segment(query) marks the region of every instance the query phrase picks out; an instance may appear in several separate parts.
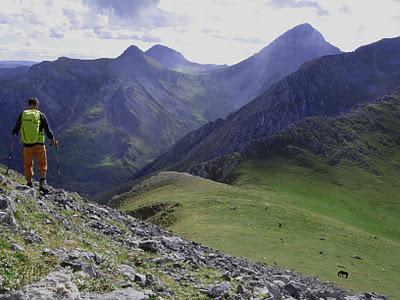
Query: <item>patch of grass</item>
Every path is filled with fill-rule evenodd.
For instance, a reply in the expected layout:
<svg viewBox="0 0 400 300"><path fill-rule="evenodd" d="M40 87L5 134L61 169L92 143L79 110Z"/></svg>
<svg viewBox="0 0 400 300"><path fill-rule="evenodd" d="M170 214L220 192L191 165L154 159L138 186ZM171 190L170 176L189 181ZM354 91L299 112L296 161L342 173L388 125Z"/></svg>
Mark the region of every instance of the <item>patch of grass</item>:
<svg viewBox="0 0 400 300"><path fill-rule="evenodd" d="M86 121L90 122L102 118L104 115L104 111L102 106L100 105L102 104L98 104L94 106L87 110L84 117Z"/></svg>

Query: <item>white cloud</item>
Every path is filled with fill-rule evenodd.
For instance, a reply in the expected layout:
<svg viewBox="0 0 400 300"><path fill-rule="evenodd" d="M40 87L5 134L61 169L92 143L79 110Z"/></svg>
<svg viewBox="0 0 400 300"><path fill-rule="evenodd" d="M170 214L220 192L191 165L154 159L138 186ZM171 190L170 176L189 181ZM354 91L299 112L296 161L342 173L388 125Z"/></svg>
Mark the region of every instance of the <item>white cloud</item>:
<svg viewBox="0 0 400 300"><path fill-rule="evenodd" d="M317 15L321 16L325 16L330 14L328 10L324 9L320 4L315 1L311 0L270 0L268 3L273 6L279 8L284 8L288 7L291 8L310 8L315 9Z"/></svg>
<svg viewBox="0 0 400 300"><path fill-rule="evenodd" d="M62 39L64 36L64 32L62 28L60 27L56 28L50 28L49 31L49 37L51 38Z"/></svg>
<svg viewBox="0 0 400 300"><path fill-rule="evenodd" d="M390 0L371 1L357 0L214 0L73 0L66 1L58 0L1 0L0 5L0 34L2 49L0 53L0 60L22 59L27 60L55 59L59 56L86 57L116 57L132 44L136 45L144 50L157 43L164 44L181 52L189 59L203 63L226 63L231 64L242 60L258 51L283 32L301 23L309 22L320 31L328 41L345 51L350 51L360 46L380 39L399 35L400 1ZM29 40L30 46L25 45Z"/></svg>

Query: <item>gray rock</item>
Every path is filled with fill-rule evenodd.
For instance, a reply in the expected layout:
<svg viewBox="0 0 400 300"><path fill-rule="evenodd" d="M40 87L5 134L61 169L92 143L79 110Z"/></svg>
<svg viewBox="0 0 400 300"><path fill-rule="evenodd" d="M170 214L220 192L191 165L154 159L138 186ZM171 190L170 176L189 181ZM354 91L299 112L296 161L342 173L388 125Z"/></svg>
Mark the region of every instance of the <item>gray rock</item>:
<svg viewBox="0 0 400 300"><path fill-rule="evenodd" d="M146 285L146 276L142 274L138 273L135 273L134 277L134 281L138 283L141 287L145 287Z"/></svg>
<svg viewBox="0 0 400 300"><path fill-rule="evenodd" d="M16 212L16 208L14 203L10 197L6 196L2 197L0 195L0 210L10 210L14 213Z"/></svg>
<svg viewBox="0 0 400 300"><path fill-rule="evenodd" d="M134 268L128 265L127 265L124 264L119 266L119 270L120 274L128 278L129 280L134 281L135 279L135 275L136 273Z"/></svg>
<svg viewBox="0 0 400 300"><path fill-rule="evenodd" d="M249 294L250 290L245 287L242 285L240 283L237 287L236 292L237 294L241 295L245 294Z"/></svg>
<svg viewBox="0 0 400 300"><path fill-rule="evenodd" d="M268 288L271 294L275 296L278 296L280 294L281 290L285 285L283 282L279 281L280 284L272 283L267 283Z"/></svg>
<svg viewBox="0 0 400 300"><path fill-rule="evenodd" d="M99 277L99 275L98 270L96 266L97 265L84 263L79 260L74 260L70 261L62 261L60 265L65 268L67 267L71 268L74 272L78 272L78 271L82 272L86 274L91 278L95 278Z"/></svg>
<svg viewBox="0 0 400 300"><path fill-rule="evenodd" d="M144 292L135 290L136 289L130 288L125 288L108 293L104 294L84 294L81 296L81 300L146 300L150 298L149 295Z"/></svg>
<svg viewBox="0 0 400 300"><path fill-rule="evenodd" d="M0 174L0 184L7 186L12 184L12 182L6 177L2 174Z"/></svg>
<svg viewBox="0 0 400 300"><path fill-rule="evenodd" d="M11 249L14 251L24 252L25 249L23 247L16 243L14 243L11 245Z"/></svg>
<svg viewBox="0 0 400 300"><path fill-rule="evenodd" d="M4 223L6 225L12 230L15 232L16 232L18 228L18 224L11 209L8 209L4 211L0 211L0 223Z"/></svg>
<svg viewBox="0 0 400 300"><path fill-rule="evenodd" d="M35 284L27 286L18 291L8 294L4 295L0 295L0 298L4 300L27 300L31 299L40 300L53 300L57 299L74 300L80 300L80 295L77 286L72 282L72 278L70 273L65 271L55 271L50 273L46 278Z"/></svg>
<svg viewBox="0 0 400 300"><path fill-rule="evenodd" d="M261 288L257 288L254 293L257 298L263 299L267 299L271 297L271 294L268 288L267 287L263 287Z"/></svg>
<svg viewBox="0 0 400 300"><path fill-rule="evenodd" d="M284 282L285 284L289 282L291 280L291 276L290 275L286 275L281 274L277 275L273 275L272 277L274 280L278 280Z"/></svg>
<svg viewBox="0 0 400 300"><path fill-rule="evenodd" d="M139 243L139 248L143 250L153 252L157 252L159 248L159 243L157 241L153 240L145 240Z"/></svg>
<svg viewBox="0 0 400 300"><path fill-rule="evenodd" d="M0 211L0 222L7 223L8 213L9 212L6 212Z"/></svg>
<svg viewBox="0 0 400 300"><path fill-rule="evenodd" d="M291 282L287 284L286 284L284 288L290 295L297 299L301 298L300 297L301 291L301 287L299 287L295 282Z"/></svg>
<svg viewBox="0 0 400 300"><path fill-rule="evenodd" d="M182 239L179 237L167 237L163 236L161 239L163 245L164 245L168 248L174 250L178 250L180 246L182 243Z"/></svg>
<svg viewBox="0 0 400 300"><path fill-rule="evenodd" d="M31 197L37 197L37 191L33 188L31 188L25 185L16 185L15 188L16 190L21 192L25 195Z"/></svg>
<svg viewBox="0 0 400 300"><path fill-rule="evenodd" d="M153 275L148 273L148 274L144 275L146 276L146 281L145 286L148 287L152 287L156 290L164 290L164 286L165 287L161 280L157 277Z"/></svg>
<svg viewBox="0 0 400 300"><path fill-rule="evenodd" d="M230 273L229 272L225 272L222 274L222 278L227 281L231 281Z"/></svg>
<svg viewBox="0 0 400 300"><path fill-rule="evenodd" d="M215 284L208 287L207 293L208 295L214 298L217 298L222 297L228 295L229 292L231 288L230 284L228 282L224 282L220 284Z"/></svg>
<svg viewBox="0 0 400 300"><path fill-rule="evenodd" d="M31 244L35 243L39 243L43 242L43 240L37 233L32 230L28 231L24 231L22 235L25 241Z"/></svg>

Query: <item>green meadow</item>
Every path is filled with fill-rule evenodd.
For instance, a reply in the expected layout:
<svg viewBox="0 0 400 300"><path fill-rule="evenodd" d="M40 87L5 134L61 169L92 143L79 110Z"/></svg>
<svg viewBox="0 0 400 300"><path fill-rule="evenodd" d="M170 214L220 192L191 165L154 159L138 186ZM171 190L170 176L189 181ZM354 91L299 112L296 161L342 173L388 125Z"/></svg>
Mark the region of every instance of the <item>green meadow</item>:
<svg viewBox="0 0 400 300"><path fill-rule="evenodd" d="M400 154L396 152L385 153L384 157L371 157L368 168L342 161L338 166L328 166L322 158L309 156L307 165L279 157L258 161L252 160L242 162L237 169L235 182L231 185L211 181L184 173L162 172L143 181L130 192L124 194L111 204L122 210L166 227L175 233L233 255L246 257L254 261L280 265L286 269L293 269L306 275L316 276L325 281L331 281L344 288L358 292L373 291L387 295L393 299L400 299L398 284L400 280ZM350 274L347 279L336 276L341 269Z"/></svg>

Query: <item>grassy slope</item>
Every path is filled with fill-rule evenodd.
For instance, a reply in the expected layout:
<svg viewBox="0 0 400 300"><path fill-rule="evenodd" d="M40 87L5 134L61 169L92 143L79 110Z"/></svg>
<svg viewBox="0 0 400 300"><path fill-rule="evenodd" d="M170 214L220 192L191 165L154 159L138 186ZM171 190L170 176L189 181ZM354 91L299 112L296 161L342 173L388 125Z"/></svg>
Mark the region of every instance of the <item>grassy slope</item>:
<svg viewBox="0 0 400 300"><path fill-rule="evenodd" d="M341 286L359 291L374 290L396 298L400 296L397 284L400 279L398 258L400 251L400 201L398 194L400 190L399 177L400 151L396 151L379 158L370 158L382 175L375 175L364 169L344 162L335 167L328 166L325 161L314 156L309 158L313 163L305 167L293 161L289 161L278 157L272 160L243 162L237 170L238 178L233 186L218 183L192 176L173 173L163 173L144 182L134 197L128 196L121 201L121 210L128 211L156 202L181 203L181 207L172 212L177 221L170 227L173 231L231 254L245 256L257 261L271 263L275 262L286 267L338 283ZM351 276L346 280L335 276L343 265ZM351 255L360 255L364 260L351 259ZM157 222L157 215L151 219Z"/></svg>

